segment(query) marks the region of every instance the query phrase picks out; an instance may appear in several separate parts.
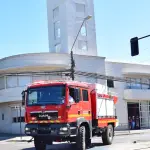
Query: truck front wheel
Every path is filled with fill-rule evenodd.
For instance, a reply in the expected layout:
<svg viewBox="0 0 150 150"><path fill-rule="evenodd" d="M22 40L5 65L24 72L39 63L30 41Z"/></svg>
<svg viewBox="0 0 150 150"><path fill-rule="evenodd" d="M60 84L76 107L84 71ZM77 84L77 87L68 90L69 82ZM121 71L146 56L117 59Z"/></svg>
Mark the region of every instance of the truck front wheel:
<svg viewBox="0 0 150 150"><path fill-rule="evenodd" d="M114 134L113 127L111 124L109 124L105 131L102 133L102 140L104 145L111 145L112 143Z"/></svg>
<svg viewBox="0 0 150 150"><path fill-rule="evenodd" d="M46 145L43 141L36 137L34 139L34 145L36 150L46 150Z"/></svg>
<svg viewBox="0 0 150 150"><path fill-rule="evenodd" d="M78 149L81 150L86 150L86 131L84 126L81 126L79 129L76 143Z"/></svg>

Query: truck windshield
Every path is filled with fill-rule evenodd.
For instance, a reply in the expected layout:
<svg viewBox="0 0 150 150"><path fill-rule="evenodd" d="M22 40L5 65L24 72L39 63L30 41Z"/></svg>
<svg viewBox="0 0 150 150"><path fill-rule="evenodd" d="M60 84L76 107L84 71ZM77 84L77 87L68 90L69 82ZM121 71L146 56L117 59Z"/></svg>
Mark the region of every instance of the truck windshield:
<svg viewBox="0 0 150 150"><path fill-rule="evenodd" d="M63 104L65 100L65 86L62 86L58 85L56 86L41 87L35 88L31 88L28 90L27 103L28 106L39 105L47 105L51 104L58 105Z"/></svg>

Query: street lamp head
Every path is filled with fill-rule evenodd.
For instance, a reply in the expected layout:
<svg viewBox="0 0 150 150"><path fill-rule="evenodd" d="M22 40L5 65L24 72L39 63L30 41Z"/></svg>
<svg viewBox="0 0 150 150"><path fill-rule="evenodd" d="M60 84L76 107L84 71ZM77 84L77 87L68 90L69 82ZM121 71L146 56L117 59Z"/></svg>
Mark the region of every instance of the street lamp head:
<svg viewBox="0 0 150 150"><path fill-rule="evenodd" d="M89 15L84 19L87 20L88 20L92 18L92 17L93 16Z"/></svg>

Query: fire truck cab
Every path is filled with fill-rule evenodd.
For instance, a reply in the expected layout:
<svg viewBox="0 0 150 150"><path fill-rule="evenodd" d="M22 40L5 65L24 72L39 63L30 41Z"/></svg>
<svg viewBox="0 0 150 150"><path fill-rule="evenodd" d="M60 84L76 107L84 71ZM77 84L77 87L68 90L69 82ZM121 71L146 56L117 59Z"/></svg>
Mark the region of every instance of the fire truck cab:
<svg viewBox="0 0 150 150"><path fill-rule="evenodd" d="M74 81L39 81L41 82L36 82L28 86L26 90L22 92L22 103L25 107L25 120L26 124L25 129L25 134L34 138L34 142L36 150L45 150L47 144L50 145L56 141L66 141L75 142L78 149L80 150L84 150L91 145L91 138L94 136L101 136L104 144L108 145L112 143L114 134L114 128L117 126L118 122L115 112L114 106L117 101L117 97L108 95L106 87L100 84L93 84L85 83Z"/></svg>

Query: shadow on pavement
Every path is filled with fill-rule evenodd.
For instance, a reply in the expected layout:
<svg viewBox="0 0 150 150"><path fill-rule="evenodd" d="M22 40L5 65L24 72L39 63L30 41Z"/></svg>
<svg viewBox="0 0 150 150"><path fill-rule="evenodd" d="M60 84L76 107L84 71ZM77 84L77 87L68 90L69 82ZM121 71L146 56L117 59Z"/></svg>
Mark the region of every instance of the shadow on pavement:
<svg viewBox="0 0 150 150"><path fill-rule="evenodd" d="M92 145L87 149L90 149L95 147L99 147L106 146L102 144L104 143L92 143Z"/></svg>
<svg viewBox="0 0 150 150"><path fill-rule="evenodd" d="M57 149L62 150L76 150L76 148L75 144L72 144L65 143L61 144L55 144L51 146L47 146L47 150L59 150ZM89 150L95 147L100 147L105 146L101 143L92 143L91 147L87 148L87 150ZM35 148L23 148L25 149L21 149L24 150L35 150Z"/></svg>
<svg viewBox="0 0 150 150"><path fill-rule="evenodd" d="M35 148L26 148L24 149L20 149L23 150L35 150Z"/></svg>
<svg viewBox="0 0 150 150"><path fill-rule="evenodd" d="M74 150L76 150L76 147L75 149L73 144L64 143L62 144L55 144L51 146L47 146L47 150L59 150L57 149L62 150L71 150L69 149ZM25 149L20 149L23 150L35 150L35 148L23 148Z"/></svg>

